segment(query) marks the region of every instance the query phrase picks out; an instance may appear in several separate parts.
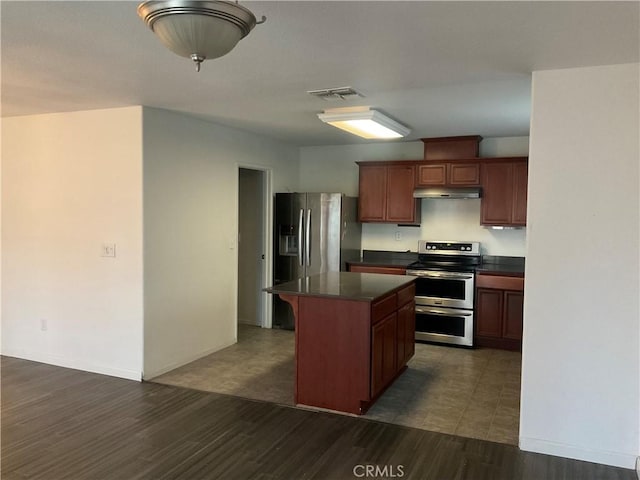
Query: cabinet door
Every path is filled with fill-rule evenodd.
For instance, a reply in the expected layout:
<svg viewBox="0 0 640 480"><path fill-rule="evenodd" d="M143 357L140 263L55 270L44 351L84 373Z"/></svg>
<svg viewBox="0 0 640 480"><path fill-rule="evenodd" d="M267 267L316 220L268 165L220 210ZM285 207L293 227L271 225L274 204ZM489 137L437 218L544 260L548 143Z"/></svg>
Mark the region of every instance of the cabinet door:
<svg viewBox="0 0 640 480"><path fill-rule="evenodd" d="M480 185L480 167L479 163L467 164L463 164L451 163L449 166L449 184L453 186L475 186Z"/></svg>
<svg viewBox="0 0 640 480"><path fill-rule="evenodd" d="M388 166L387 171L386 220L391 222L406 223L416 223L416 200L413 196L415 171L413 166Z"/></svg>
<svg viewBox="0 0 640 480"><path fill-rule="evenodd" d="M387 174L385 166L360 166L359 171L359 210L358 215L359 221L384 221L386 206Z"/></svg>
<svg viewBox="0 0 640 480"><path fill-rule="evenodd" d="M417 182L416 183L417 186L442 186L446 185L447 179L447 164L422 165L418 166Z"/></svg>
<svg viewBox="0 0 640 480"><path fill-rule="evenodd" d="M372 327L372 336L371 340L372 344L371 358L371 398L375 397L382 388L384 384L384 357L384 322L380 322Z"/></svg>
<svg viewBox="0 0 640 480"><path fill-rule="evenodd" d="M514 291L504 291L504 303L503 324L502 337L515 340L522 340L523 320L523 293Z"/></svg>
<svg viewBox="0 0 640 480"><path fill-rule="evenodd" d="M476 293L477 297L476 310L476 335L480 336L497 337L502 337L503 296L503 291L499 290L481 288L477 288Z"/></svg>
<svg viewBox="0 0 640 480"><path fill-rule="evenodd" d="M513 163L485 163L482 167L482 183L483 191L481 205L481 224L486 225L510 225L512 221L513 197Z"/></svg>
<svg viewBox="0 0 640 480"><path fill-rule="evenodd" d="M383 376L385 385L395 376L397 369L397 355L396 351L397 345L397 314L394 312L384 324L384 342L383 365Z"/></svg>
<svg viewBox="0 0 640 480"><path fill-rule="evenodd" d="M519 162L513 164L513 173L514 179L513 183L514 187L513 212L513 224L518 225L526 225L527 201L528 175L528 164L525 162Z"/></svg>
<svg viewBox="0 0 640 480"><path fill-rule="evenodd" d="M397 322L398 326L397 331L397 368L400 369L411 359L415 352L415 303L411 301L399 309L398 313Z"/></svg>
<svg viewBox="0 0 640 480"><path fill-rule="evenodd" d="M397 315L395 312L374 325L372 329L371 374L371 396L374 397L379 393L394 376L396 372L396 350L397 328Z"/></svg>

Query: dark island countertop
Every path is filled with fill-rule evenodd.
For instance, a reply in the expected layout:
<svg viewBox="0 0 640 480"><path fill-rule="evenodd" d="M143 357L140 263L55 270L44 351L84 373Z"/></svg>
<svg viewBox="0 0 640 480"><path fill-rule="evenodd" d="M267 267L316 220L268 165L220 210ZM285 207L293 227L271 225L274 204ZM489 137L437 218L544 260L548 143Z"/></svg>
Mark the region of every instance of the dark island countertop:
<svg viewBox="0 0 640 480"><path fill-rule="evenodd" d="M306 296L327 297L361 301L371 301L407 286L414 282L416 277L400 275L392 275L365 273L339 272L329 272L302 278L267 288L263 291L276 294Z"/></svg>

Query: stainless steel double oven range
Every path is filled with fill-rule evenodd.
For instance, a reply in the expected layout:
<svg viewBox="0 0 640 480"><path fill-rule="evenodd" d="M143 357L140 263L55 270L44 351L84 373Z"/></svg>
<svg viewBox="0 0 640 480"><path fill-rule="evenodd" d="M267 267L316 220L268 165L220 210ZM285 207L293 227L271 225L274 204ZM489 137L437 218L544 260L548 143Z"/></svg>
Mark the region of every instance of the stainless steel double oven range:
<svg viewBox="0 0 640 480"><path fill-rule="evenodd" d="M418 261L408 265L406 275L416 276L416 339L465 346L473 346L475 269L481 263L480 246L478 242L419 241L418 254Z"/></svg>

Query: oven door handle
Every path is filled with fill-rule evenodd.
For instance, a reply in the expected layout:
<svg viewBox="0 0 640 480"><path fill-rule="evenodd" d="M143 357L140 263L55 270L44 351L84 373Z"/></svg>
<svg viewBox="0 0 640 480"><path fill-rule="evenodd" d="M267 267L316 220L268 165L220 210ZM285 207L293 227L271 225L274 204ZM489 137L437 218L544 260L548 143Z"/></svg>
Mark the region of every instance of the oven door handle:
<svg viewBox="0 0 640 480"><path fill-rule="evenodd" d="M460 279L464 280L473 278L473 276L465 275L452 275L450 274L446 275L436 274L418 271L406 271L407 275L422 277L442 279L454 279L456 280Z"/></svg>
<svg viewBox="0 0 640 480"><path fill-rule="evenodd" d="M462 316L470 316L474 313L470 312L462 312L458 310L454 310L450 312L441 310L427 309L419 307L416 307L415 312L425 314L431 314L443 316L453 316L457 317Z"/></svg>

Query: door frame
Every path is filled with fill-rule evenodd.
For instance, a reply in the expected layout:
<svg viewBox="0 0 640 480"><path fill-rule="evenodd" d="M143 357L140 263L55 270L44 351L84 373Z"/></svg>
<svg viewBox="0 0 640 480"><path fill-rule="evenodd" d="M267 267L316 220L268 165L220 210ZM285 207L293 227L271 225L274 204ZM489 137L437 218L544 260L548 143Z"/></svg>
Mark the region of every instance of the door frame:
<svg viewBox="0 0 640 480"><path fill-rule="evenodd" d="M238 182L237 195L238 207L241 200L239 196L240 192L239 185L239 181L240 169L253 170L262 172L263 201L262 210L263 239L264 251L264 261L262 262L261 285L264 288L272 285L273 271L272 253L273 247L273 210L273 176L272 169L264 166L252 164L238 163L236 166L236 178ZM272 328L272 295L261 291L258 298L260 325L263 328ZM237 340L238 316L237 302L238 296L236 280L236 303L235 308L236 312L235 319L236 338ZM237 236L239 221L239 217L236 226L236 251L239 252L238 238ZM240 211L236 207L236 212Z"/></svg>

